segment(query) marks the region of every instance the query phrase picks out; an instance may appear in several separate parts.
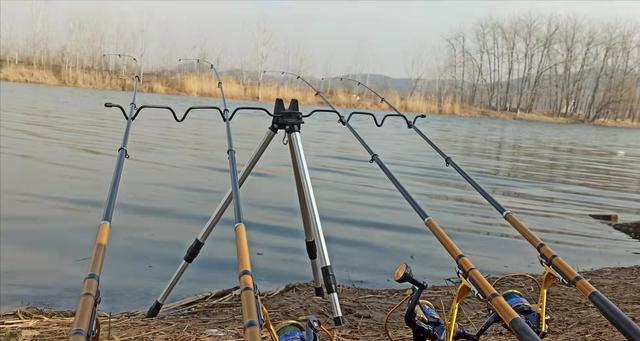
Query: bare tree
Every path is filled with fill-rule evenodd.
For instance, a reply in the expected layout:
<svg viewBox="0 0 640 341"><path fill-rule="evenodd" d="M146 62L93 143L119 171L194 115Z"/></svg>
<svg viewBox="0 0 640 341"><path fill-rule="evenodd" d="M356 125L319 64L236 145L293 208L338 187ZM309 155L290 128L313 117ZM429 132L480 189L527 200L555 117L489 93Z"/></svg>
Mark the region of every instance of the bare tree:
<svg viewBox="0 0 640 341"><path fill-rule="evenodd" d="M427 58L422 50L414 50L410 55L406 63L405 70L410 80L410 87L407 95L405 100L409 100L414 97L424 79L426 75L427 69Z"/></svg>
<svg viewBox="0 0 640 341"><path fill-rule="evenodd" d="M262 101L262 88L264 76L264 71L266 70L269 60L271 50L273 47L272 45L273 35L268 26L265 20L261 20L256 23L253 34L254 44L254 60L256 69L257 87L258 92L257 96L258 101Z"/></svg>

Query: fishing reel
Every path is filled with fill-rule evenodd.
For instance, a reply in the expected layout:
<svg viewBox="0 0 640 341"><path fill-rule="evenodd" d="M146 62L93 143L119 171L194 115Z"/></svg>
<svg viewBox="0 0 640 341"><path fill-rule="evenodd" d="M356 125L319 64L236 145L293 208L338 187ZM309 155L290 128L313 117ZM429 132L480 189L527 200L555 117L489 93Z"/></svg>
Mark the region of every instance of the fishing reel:
<svg viewBox="0 0 640 341"><path fill-rule="evenodd" d="M262 305L260 305L261 309L260 320L262 325L268 332L272 341L319 341L319 332L322 327L320 321L316 316L312 315L299 319L302 320L306 320L306 325L297 320L288 320L280 323L274 327L267 309Z"/></svg>
<svg viewBox="0 0 640 341"><path fill-rule="evenodd" d="M404 318L406 324L412 331L414 341L424 341L428 340L435 341L447 340L447 322L440 317L436 311L432 303L426 300L420 300L421 294L428 286L426 283L416 280L408 264L402 263L395 269L394 280L399 283L408 283L412 284L411 293ZM453 340L464 340L475 341L479 338L465 331L463 325L455 324Z"/></svg>
<svg viewBox="0 0 640 341"><path fill-rule="evenodd" d="M501 322L500 316L494 311L490 311L489 316L475 334L467 332L464 327L456 322L458 307L473 289L472 285L462 277L460 277L462 282L458 287L451 307L449 316L447 320L442 319L429 301L419 299L421 295L428 285L415 279L409 266L404 262L395 269L394 280L399 283L410 283L412 288L404 318L406 324L412 331L414 341L442 341L461 340L478 341L483 334L493 325ZM546 325L541 324L540 304L533 305L526 299L522 293L516 290L507 290L502 295L511 307L527 324L537 334L542 338L546 332ZM508 329L508 325L502 325Z"/></svg>
<svg viewBox="0 0 640 341"><path fill-rule="evenodd" d="M298 321L292 320L282 322L277 326L275 328L275 332L278 338L273 341L317 341L320 328L320 321L313 315L308 317L307 323L304 325Z"/></svg>
<svg viewBox="0 0 640 341"><path fill-rule="evenodd" d="M511 307L526 323L534 332L542 337L544 336L540 329L540 316L535 308L524 296L520 291L514 290L507 290L502 295ZM477 332L477 335L482 335L494 324L499 323L501 319L496 312L492 312ZM503 324L505 328L509 328Z"/></svg>

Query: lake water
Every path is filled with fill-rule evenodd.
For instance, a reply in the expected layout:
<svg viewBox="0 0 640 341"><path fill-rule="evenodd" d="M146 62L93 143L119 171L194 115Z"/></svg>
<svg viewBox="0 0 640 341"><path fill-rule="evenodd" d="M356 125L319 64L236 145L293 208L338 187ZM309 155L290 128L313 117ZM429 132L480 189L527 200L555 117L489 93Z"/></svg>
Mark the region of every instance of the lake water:
<svg viewBox="0 0 640 341"><path fill-rule="evenodd" d="M27 305L74 309L101 215L125 122L118 111L102 107L103 102L129 103L131 93L7 83L1 83L0 309L5 310ZM640 130L461 117L431 116L419 126L504 205L518 214L535 232L577 269L640 264L640 242L586 216L590 213L619 213L623 220L640 220ZM157 297L229 186L224 127L218 116L206 112L196 113L179 125L163 111L144 113L134 124L115 214L101 285L104 311L145 310ZM454 263L384 176L352 136L332 118L313 117L303 125L302 137L332 262L339 284L369 287L397 287L391 280L394 267L401 262L410 262L416 275L438 285L456 273ZM536 253L511 227L413 132L396 121L379 130L366 120L352 122L428 213L437 219L452 238L483 273L541 272ZM262 290L278 288L290 282L311 280L288 149L279 133L242 189L243 208L250 241L255 278ZM168 301L237 284L232 215L230 209ZM233 128L240 169L266 131L268 117L255 114L234 119ZM140 94L138 104L168 104L182 111L190 105L220 104L210 99ZM231 106L260 104L231 100Z"/></svg>

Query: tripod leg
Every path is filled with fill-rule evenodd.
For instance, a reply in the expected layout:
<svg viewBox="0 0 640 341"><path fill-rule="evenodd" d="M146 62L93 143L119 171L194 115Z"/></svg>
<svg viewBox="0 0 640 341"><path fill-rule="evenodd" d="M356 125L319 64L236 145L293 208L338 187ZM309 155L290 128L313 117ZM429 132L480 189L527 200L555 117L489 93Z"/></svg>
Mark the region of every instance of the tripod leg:
<svg viewBox="0 0 640 341"><path fill-rule="evenodd" d="M337 289L335 277L330 262L319 215L308 170L299 132L287 133L288 139L295 156L292 161L298 165L293 169L299 173L300 185L297 190L303 194L298 196L304 199L304 203L310 218L313 235L316 241L324 285L328 295L332 307L334 322L336 326L341 326L344 322L337 293Z"/></svg>
<svg viewBox="0 0 640 341"><path fill-rule="evenodd" d="M315 295L322 298L324 295L319 267L318 266L317 252L316 239L315 241L312 225L311 218L305 201L304 192L300 190L302 187L302 180L300 176L299 164L293 144L289 143L290 154L291 154L294 177L298 194L305 236L305 243L306 249L311 265L314 281Z"/></svg>
<svg viewBox="0 0 640 341"><path fill-rule="evenodd" d="M157 316L165 301L178 282L185 271L199 253L208 237L222 217L232 200L232 193L230 188L223 199L209 219L207 223L198 236L189 247L179 266L165 288L147 312L146 317L152 317ZM257 149L253 153L239 177L238 183L241 187L253 169L276 134L276 132L269 129L265 135Z"/></svg>

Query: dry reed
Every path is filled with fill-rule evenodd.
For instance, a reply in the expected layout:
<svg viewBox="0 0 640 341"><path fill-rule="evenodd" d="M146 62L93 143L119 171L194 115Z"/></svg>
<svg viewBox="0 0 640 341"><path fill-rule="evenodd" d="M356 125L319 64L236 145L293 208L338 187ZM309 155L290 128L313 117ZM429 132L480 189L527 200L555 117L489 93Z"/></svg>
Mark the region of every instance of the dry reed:
<svg viewBox="0 0 640 341"><path fill-rule="evenodd" d="M131 79L120 74L93 70L65 70L57 65L46 69L21 64L3 63L0 67L0 80L4 81L114 90L128 90L131 86ZM453 115L472 117L489 117L510 120L528 120L561 123L580 123L580 119L555 117L546 113L530 113L518 115L514 113L491 110L468 106L462 106L451 97L447 96L439 100L429 96L414 96L407 98L394 91L387 91L383 95L400 110L410 113ZM201 97L218 97L216 84L209 75L197 74L149 73L144 75L139 91L143 92ZM224 78L225 92L229 99L248 100L271 100L278 97L287 98L296 98L305 105L322 104L321 99L304 87L267 83L260 89L253 83L243 83L234 78ZM344 90L337 90L328 92L331 101L338 107L388 111L386 107L376 99L369 96L359 96ZM597 121L593 124L639 128L640 124L620 121Z"/></svg>

